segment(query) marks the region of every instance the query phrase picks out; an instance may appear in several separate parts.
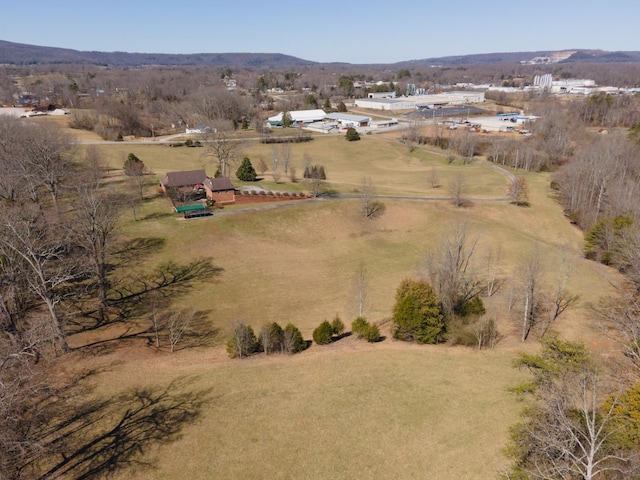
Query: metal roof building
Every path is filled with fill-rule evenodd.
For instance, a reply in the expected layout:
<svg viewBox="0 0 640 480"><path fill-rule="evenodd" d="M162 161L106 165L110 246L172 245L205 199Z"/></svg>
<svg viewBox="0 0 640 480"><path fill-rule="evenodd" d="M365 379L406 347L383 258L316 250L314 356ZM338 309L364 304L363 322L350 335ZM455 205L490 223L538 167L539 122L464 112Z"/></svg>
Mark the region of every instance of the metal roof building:
<svg viewBox="0 0 640 480"><path fill-rule="evenodd" d="M287 112L293 124L300 123L305 124L323 120L326 114L324 110L320 109L316 109L310 110L291 111ZM280 112L279 114L268 118L266 122L273 126L283 126L283 116L284 112Z"/></svg>
<svg viewBox="0 0 640 480"><path fill-rule="evenodd" d="M343 113L337 112L339 113L330 113L325 116L325 119L333 120L339 123L340 125L348 127L363 127L368 126L371 122L371 118L363 116Z"/></svg>

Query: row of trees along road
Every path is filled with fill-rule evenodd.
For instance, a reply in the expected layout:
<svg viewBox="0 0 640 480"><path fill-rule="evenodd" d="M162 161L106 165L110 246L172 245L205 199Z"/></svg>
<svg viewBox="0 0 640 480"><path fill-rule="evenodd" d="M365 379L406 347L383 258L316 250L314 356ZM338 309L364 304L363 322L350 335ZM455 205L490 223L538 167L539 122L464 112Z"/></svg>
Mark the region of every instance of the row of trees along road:
<svg viewBox="0 0 640 480"><path fill-rule="evenodd" d="M81 332L91 332L98 345L138 338L158 348L165 344L171 351L198 329L199 341L204 341L209 333L203 312L172 312L171 300L200 278L209 278L219 272L206 258L182 266L173 262L161 265L149 272L137 271L136 260L163 246L162 240L153 238L126 239L119 232L119 222L133 199L140 200L136 186L132 195L104 177L108 170L98 150L89 147L82 156L70 136L53 126L39 123L27 124L20 120L2 116L0 120L0 162L4 172L0 179L0 390L0 478L36 478L48 469L57 473L70 467L65 458L91 457L100 446L83 437L88 431L80 427L73 433L48 428L49 422L61 422L71 426L82 419L73 415L78 383L68 384L56 374L55 365L69 350L91 348L79 340L69 341ZM117 323L127 325L128 334L114 338L105 327ZM79 435L90 445L82 452L74 452L72 438L81 443ZM81 476L92 464L79 462L73 476ZM128 168L136 171L140 159L128 158ZM121 274L121 266L127 264L127 275ZM62 402L69 407L59 411Z"/></svg>

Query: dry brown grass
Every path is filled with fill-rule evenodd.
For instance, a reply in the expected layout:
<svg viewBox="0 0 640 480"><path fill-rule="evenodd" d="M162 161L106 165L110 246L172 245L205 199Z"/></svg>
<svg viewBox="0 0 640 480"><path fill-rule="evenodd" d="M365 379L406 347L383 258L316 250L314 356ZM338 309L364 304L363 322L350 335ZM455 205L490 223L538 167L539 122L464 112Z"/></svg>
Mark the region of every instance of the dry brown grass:
<svg viewBox="0 0 640 480"><path fill-rule="evenodd" d="M186 427L181 441L148 452L147 458L155 468L122 475L116 478L156 479L167 478L278 478L409 479L414 478L463 479L492 478L507 467L507 460L499 454L509 425L516 421L519 407L505 389L521 378L510 366L511 355L500 352L476 352L457 348L408 345L389 340L373 346L350 337L328 347L316 347L293 357L258 357L243 361L220 361L211 351L189 352L173 356L151 356L142 352L134 353L129 363L102 377L103 385L164 385L175 377L189 376L192 390L212 387L211 399L198 423Z"/></svg>
<svg viewBox="0 0 640 480"><path fill-rule="evenodd" d="M228 360L222 347L182 351L173 355L140 345L119 349L92 362L120 362L98 378L98 395L126 389L138 385L163 385L175 378L188 376L194 389L214 389L200 421L187 427L180 441L145 453L157 468L118 478L419 478L460 479L494 478L508 464L501 450L506 442L508 426L516 421L519 406L505 389L520 377L509 365L516 351L534 348L536 343L520 344L517 325L506 310L508 286L487 301L488 314L497 318L502 332L507 335L494 351L482 352L464 348L415 346L390 340L372 346L350 337L326 347L316 346L294 357L257 357L241 361ZM368 320L380 323L390 316L395 289L403 277L419 275L427 250L435 245L450 221L468 222L473 232L480 236L479 257L491 247L502 247L501 276L512 281L518 261L537 243L551 266L565 249L574 256L576 269L570 283L571 290L582 295L581 306L560 319L554 329L564 335L598 345L584 310L585 303L611 291L604 274L615 274L581 258L581 234L564 217L548 188L548 174L527 174L532 206L524 209L507 203L479 202L461 210L446 202L385 200L387 211L381 218L367 222L358 215L358 200L327 200L275 210L181 221L171 216L152 216L170 209L164 198L149 199L140 213L151 217L137 222L127 220L124 228L126 235L165 237L167 246L145 265L169 259L187 261L206 256L224 270L220 276L202 283L177 303L209 311L212 325L225 333L238 318L258 328L266 321L297 324L307 340L319 322L338 313L348 325L356 314L351 289L357 266L365 264L370 275ZM328 169L330 179L344 192L355 187L364 173L372 177L382 192L417 195L429 190L423 178L432 164L442 169L443 179L459 168L473 173L476 192L490 196L504 194L505 178L480 165L447 167L442 158L422 151L412 152L392 142L368 137L352 144L332 137L293 147L297 159L306 151ZM103 147L114 165L130 151L136 154L159 175L168 170L199 168L200 149L129 145ZM271 154L260 145L247 145L245 152L253 157ZM389 337L388 323L382 332Z"/></svg>

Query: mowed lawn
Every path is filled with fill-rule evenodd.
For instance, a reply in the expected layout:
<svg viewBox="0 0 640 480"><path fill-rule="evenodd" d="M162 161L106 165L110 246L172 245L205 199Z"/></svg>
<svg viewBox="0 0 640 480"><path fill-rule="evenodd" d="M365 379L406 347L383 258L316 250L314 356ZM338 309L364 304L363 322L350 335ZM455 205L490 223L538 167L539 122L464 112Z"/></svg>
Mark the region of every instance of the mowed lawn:
<svg viewBox="0 0 640 480"><path fill-rule="evenodd" d="M518 320L505 308L518 274L518 264L537 244L548 267L546 278L551 281L560 258L568 254L575 267L568 288L581 296L580 304L557 322L553 331L598 345L584 306L611 291L608 279L614 272L581 258L582 235L563 215L550 190L548 174L526 174L532 207L520 208L505 202L479 201L460 209L445 201L385 200L386 212L375 221L361 218L359 200L322 200L266 211L184 220L170 214L170 204L151 187L136 222L128 212L124 220L124 233L130 237L159 237L167 241L163 249L140 261L143 269L168 260L185 262L208 256L221 273L197 283L189 293L176 299L175 307L189 307L207 312L211 327L220 331L219 343L206 348L156 352L143 344L123 348L95 360L112 366L97 377L97 395L108 395L142 385L161 388L176 378L188 378L186 392L210 390L200 419L184 428L180 439L168 445L144 450L144 459L155 467L118 478L273 478L346 479L411 478L462 479L494 478L509 464L501 451L521 406L507 390L523 375L510 367L516 352L535 347L535 342L519 343ZM504 338L492 352L449 346L416 346L395 341L389 337L389 323L396 287L403 278L423 275L425 256L455 222L465 222L478 240L476 269L484 274L488 251L501 254L495 265L505 283L497 294L486 302L489 316L495 317ZM367 136L362 141L349 144L342 138L325 138L292 148L297 163L305 151L327 168L332 187L347 193L357 187L363 175L370 176L382 194L418 196L446 196L446 179L464 171L478 197L500 197L508 187L504 176L481 164L448 166L444 158L424 151L409 152L405 146ZM356 315L354 277L362 264L368 272L366 318L383 324L384 342L371 345L349 336L330 346L314 346L297 356L258 356L245 360L228 360L222 343L234 322L243 321L258 330L264 322L295 323L308 340L320 321L339 315L348 326ZM113 167L120 165L129 152L135 153L160 177L165 171L201 168L201 148L124 145L101 146ZM245 145L245 152L252 158L270 155L270 146ZM437 167L442 186L433 190L428 181L431 167Z"/></svg>

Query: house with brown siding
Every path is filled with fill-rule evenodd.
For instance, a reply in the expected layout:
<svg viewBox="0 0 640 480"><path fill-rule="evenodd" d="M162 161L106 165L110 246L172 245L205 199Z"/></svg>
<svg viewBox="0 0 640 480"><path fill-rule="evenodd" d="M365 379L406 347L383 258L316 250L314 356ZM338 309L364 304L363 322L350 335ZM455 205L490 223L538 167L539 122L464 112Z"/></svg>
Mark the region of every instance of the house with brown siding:
<svg viewBox="0 0 640 480"><path fill-rule="evenodd" d="M168 188L175 188L181 190L187 190L189 189L194 190L199 188L203 188L204 183L207 178L205 170L194 170L190 171L185 171L167 172L164 178L160 182L163 192L166 193Z"/></svg>
<svg viewBox="0 0 640 480"><path fill-rule="evenodd" d="M229 204L235 202L235 188L228 177L219 177L217 178L207 178L204 182L204 187L207 197L208 198L214 201L218 204Z"/></svg>

